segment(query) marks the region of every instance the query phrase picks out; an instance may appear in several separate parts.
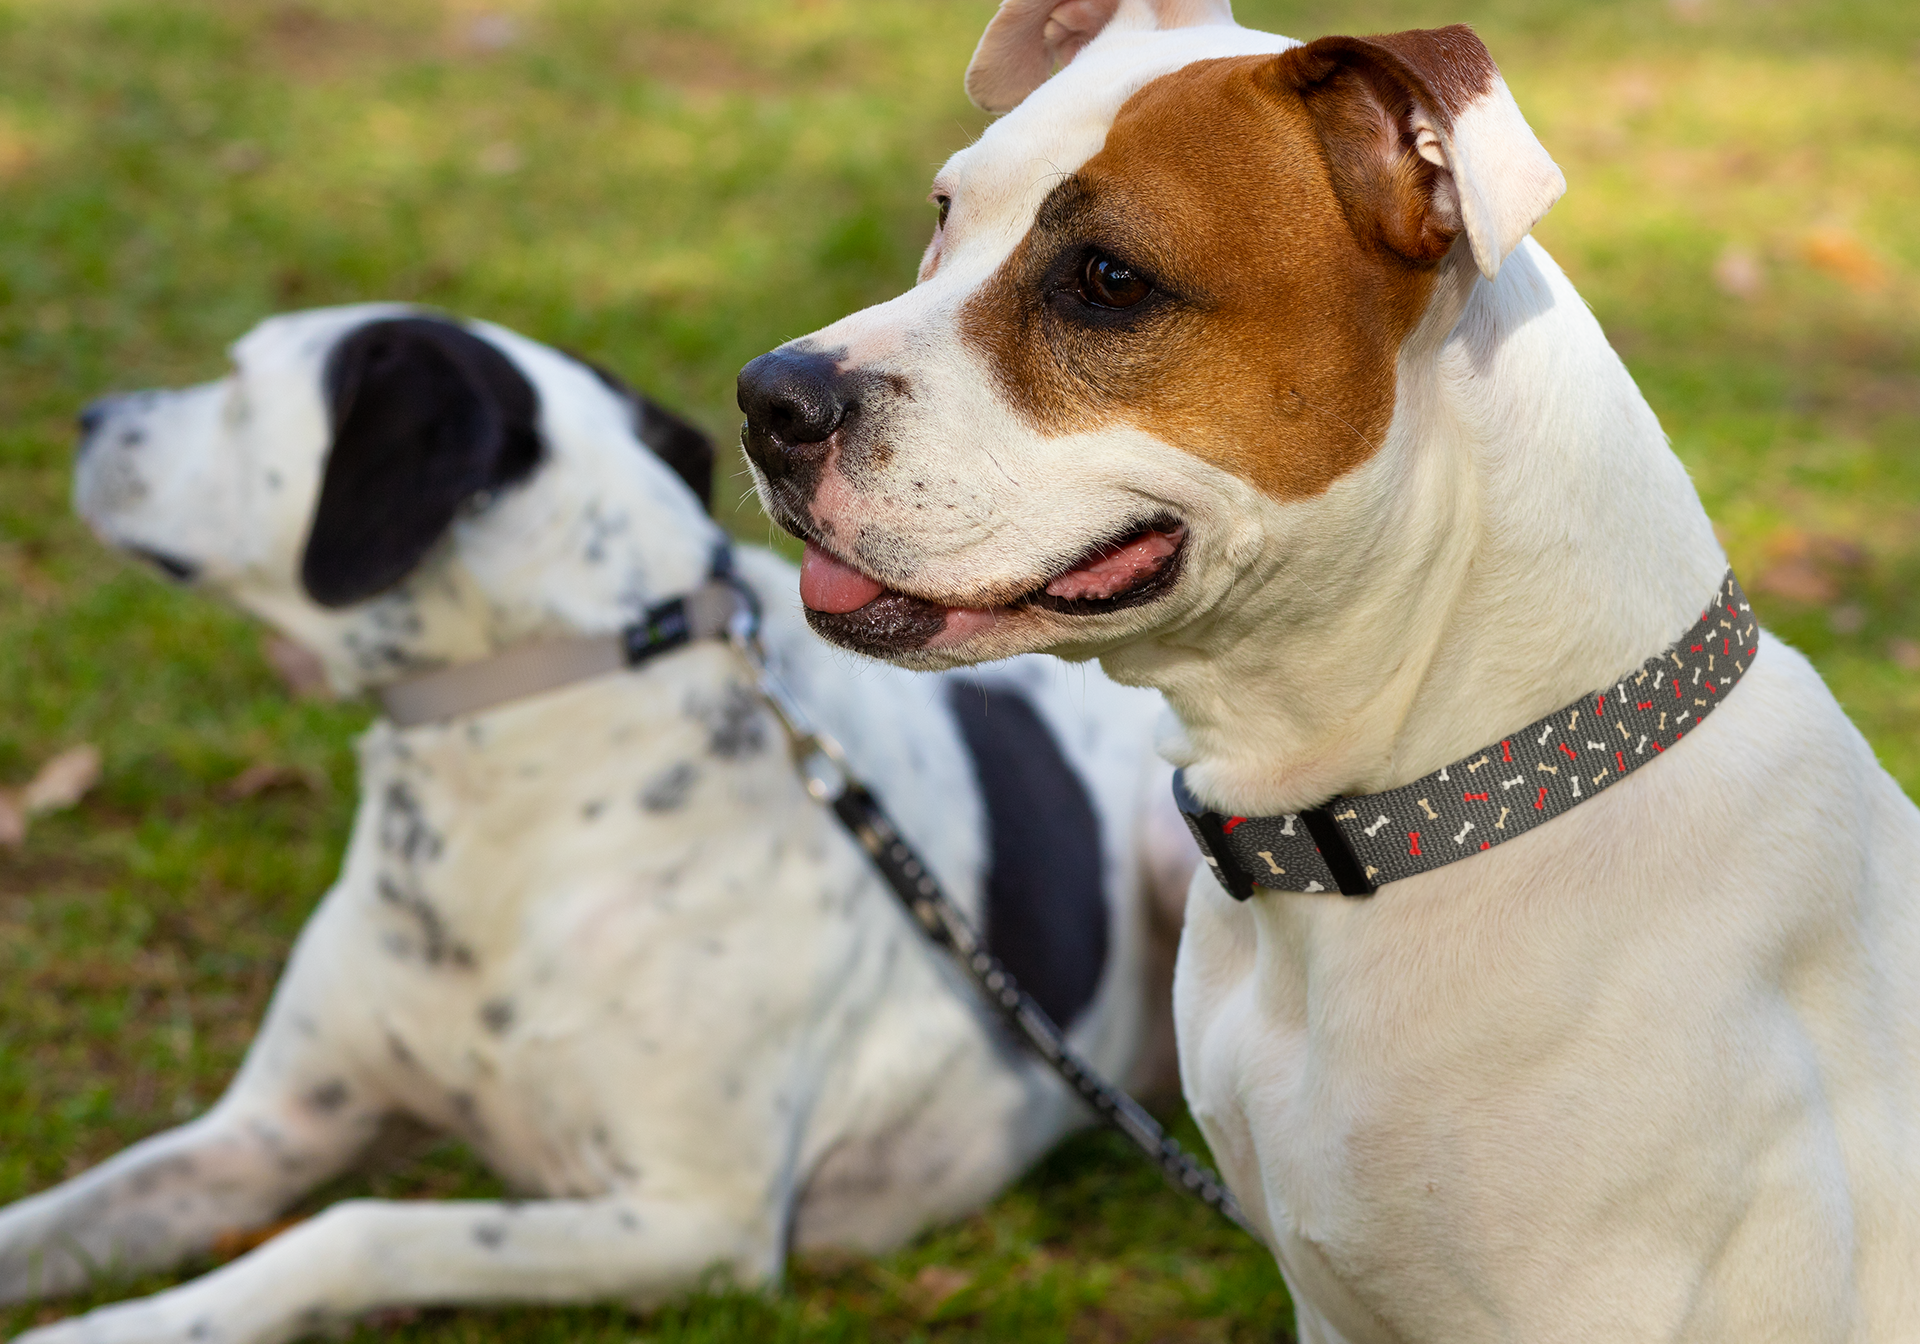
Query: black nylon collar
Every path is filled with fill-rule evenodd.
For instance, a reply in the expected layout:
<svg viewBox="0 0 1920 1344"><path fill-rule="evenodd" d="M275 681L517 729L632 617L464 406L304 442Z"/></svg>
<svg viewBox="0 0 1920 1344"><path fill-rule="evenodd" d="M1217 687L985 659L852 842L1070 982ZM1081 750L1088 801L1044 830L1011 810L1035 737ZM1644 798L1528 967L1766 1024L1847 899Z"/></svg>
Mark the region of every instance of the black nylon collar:
<svg viewBox="0 0 1920 1344"><path fill-rule="evenodd" d="M1577 700L1504 739L1411 783L1379 794L1343 797L1304 812L1263 817L1226 816L1205 809L1185 787L1184 772L1175 772L1173 787L1177 804L1221 884L1238 900L1248 899L1256 888L1369 896L1378 886L1455 862L1522 834L1602 791L1678 742L1720 703L1745 672L1757 650L1757 624L1731 569L1698 622L1673 644L1614 685Z"/></svg>

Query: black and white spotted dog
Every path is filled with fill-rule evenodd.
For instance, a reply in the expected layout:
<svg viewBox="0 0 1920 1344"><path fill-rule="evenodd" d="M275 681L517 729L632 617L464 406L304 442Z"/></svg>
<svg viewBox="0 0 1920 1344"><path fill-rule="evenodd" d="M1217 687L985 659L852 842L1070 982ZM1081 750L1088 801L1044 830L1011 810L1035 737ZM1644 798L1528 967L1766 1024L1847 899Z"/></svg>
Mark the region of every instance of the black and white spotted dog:
<svg viewBox="0 0 1920 1344"><path fill-rule="evenodd" d="M526 1201L342 1202L185 1286L32 1331L35 1341L279 1341L373 1307L418 1303L657 1301L718 1268L744 1284L775 1282L790 1249L828 1245L877 1250L982 1204L1086 1116L1060 1086L1010 1045L899 911L832 816L809 797L738 652L708 639L644 664L437 723L377 722L360 743L360 805L341 876L305 929L239 1077L211 1112L0 1213L0 1298L68 1291L97 1270L162 1268L206 1249L219 1233L259 1225L358 1157L386 1119L405 1115L466 1140ZM370 305L274 317L235 346L233 374L202 386L112 398L87 412L76 505L104 539L263 617L321 656L339 689L360 690L544 640L614 631L703 582L722 532L703 507L713 455L704 436L579 361L495 327ZM1191 862L1150 745L1158 699L1046 661L1015 661L962 682L854 663L807 632L791 567L767 552L742 550L737 570L763 602L769 654L811 713L840 740L944 879L1100 1068L1124 1076L1149 1050L1165 1005L1152 983L1155 893L1183 890Z"/></svg>

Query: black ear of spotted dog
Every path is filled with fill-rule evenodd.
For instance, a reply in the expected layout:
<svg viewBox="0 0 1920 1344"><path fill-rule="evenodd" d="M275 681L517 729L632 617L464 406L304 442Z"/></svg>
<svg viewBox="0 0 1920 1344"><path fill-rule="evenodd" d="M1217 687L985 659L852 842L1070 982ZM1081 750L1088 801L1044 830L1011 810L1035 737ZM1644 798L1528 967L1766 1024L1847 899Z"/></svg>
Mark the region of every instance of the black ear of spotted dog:
<svg viewBox="0 0 1920 1344"><path fill-rule="evenodd" d="M334 436L302 564L302 582L311 597L325 607L349 606L391 587L413 570L450 525L460 506L475 496L525 480L538 463L542 449L536 426L538 399L531 384L497 348L459 325L437 318L409 317L370 322L343 338L329 357L323 382Z"/></svg>
<svg viewBox="0 0 1920 1344"><path fill-rule="evenodd" d="M696 493L703 507L711 511L712 479L716 453L712 440L697 427L659 405L594 360L568 353L596 376L607 388L628 402L632 410L634 433L659 457Z"/></svg>

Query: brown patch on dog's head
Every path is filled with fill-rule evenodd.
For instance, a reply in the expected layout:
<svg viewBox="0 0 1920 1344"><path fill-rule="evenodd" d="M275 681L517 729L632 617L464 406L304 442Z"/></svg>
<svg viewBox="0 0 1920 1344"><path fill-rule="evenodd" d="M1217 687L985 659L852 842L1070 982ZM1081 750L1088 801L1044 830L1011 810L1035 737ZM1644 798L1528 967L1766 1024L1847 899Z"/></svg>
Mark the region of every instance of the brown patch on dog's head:
<svg viewBox="0 0 1920 1344"><path fill-rule="evenodd" d="M987 357L1004 396L1045 434L1063 434L1129 423L1288 500L1315 496L1377 451L1393 414L1397 353L1427 307L1439 263L1462 230L1461 210L1437 135L1496 78L1493 63L1470 29L1455 28L1368 38L1329 38L1280 54L1197 61L1146 85L1119 110L1101 151L1048 194L1027 236L965 308L962 337Z"/></svg>

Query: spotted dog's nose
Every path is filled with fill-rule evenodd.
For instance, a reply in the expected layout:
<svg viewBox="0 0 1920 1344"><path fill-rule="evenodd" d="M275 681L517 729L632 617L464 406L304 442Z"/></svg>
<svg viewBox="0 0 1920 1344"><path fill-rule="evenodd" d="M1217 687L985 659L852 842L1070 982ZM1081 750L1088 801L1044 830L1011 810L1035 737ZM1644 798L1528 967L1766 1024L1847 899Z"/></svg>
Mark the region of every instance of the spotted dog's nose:
<svg viewBox="0 0 1920 1344"><path fill-rule="evenodd" d="M747 420L742 444L750 458L770 480L815 474L826 456L828 441L854 408L854 380L840 371L834 359L824 354L777 350L756 358L744 367L738 379L737 401Z"/></svg>
<svg viewBox="0 0 1920 1344"><path fill-rule="evenodd" d="M112 397L101 397L89 403L81 409L76 418L80 439L76 452L84 454L100 429L106 422L116 399Z"/></svg>

